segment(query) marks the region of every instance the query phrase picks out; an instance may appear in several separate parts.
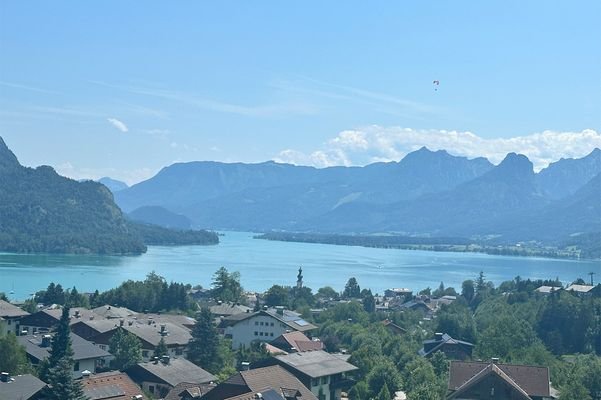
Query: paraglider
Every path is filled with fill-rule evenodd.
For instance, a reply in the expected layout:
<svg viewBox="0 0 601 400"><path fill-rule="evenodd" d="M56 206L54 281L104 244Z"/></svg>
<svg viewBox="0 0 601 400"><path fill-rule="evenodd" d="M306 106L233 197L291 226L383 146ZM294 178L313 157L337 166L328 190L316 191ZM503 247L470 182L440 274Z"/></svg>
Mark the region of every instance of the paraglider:
<svg viewBox="0 0 601 400"><path fill-rule="evenodd" d="M436 91L438 90L439 83L440 84L439 80L434 80L433 83L435 92Z"/></svg>

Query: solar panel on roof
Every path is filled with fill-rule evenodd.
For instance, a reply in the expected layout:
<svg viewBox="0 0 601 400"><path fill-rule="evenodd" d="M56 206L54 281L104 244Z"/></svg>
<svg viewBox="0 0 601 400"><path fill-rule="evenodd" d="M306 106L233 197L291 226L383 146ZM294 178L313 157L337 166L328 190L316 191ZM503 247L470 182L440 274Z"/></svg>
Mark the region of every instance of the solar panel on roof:
<svg viewBox="0 0 601 400"><path fill-rule="evenodd" d="M302 319L298 319L300 320L293 321L298 325L301 326L305 326L309 324L308 322Z"/></svg>

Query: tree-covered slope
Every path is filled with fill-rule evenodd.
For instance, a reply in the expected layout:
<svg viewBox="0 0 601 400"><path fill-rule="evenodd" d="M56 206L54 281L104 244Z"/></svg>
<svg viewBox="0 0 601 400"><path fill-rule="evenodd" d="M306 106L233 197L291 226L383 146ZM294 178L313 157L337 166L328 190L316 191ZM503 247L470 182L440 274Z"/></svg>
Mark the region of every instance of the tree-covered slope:
<svg viewBox="0 0 601 400"><path fill-rule="evenodd" d="M194 234L172 231L158 227L139 226L127 220L114 202L111 192L102 184L91 181L80 182L60 176L51 167L41 166L34 169L21 166L15 156L0 137L0 251L15 252L80 253L117 254L138 254L146 251L145 242L155 244L200 244L216 242L216 234L204 232Z"/></svg>

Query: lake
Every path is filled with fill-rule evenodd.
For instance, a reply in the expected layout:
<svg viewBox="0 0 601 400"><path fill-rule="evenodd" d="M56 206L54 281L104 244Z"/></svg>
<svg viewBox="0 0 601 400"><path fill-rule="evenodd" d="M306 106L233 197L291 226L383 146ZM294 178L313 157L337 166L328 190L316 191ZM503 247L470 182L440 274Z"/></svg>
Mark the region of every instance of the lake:
<svg viewBox="0 0 601 400"><path fill-rule="evenodd" d="M0 253L0 290L7 294L14 289L13 299L24 299L34 292L46 288L50 282L61 283L65 288L76 286L79 291L104 290L115 287L127 279L142 279L152 270L172 281L210 286L213 273L221 266L240 272L242 285L248 290L264 291L274 284L295 285L298 267L302 265L305 285L315 289L328 285L341 291L349 277L355 276L362 288L371 288L374 293L382 293L384 289L392 287L407 287L417 291L426 287L437 288L441 281L460 290L462 280L476 278L480 270L484 272L486 279L498 284L519 275L523 278L558 278L565 283L580 277L588 279L588 273L593 271L601 274L601 263L597 261L584 261L498 256L472 253L451 253L371 248L271 241L254 239L252 233L226 232L217 246L149 247L148 253L138 256L49 255L12 254Z"/></svg>

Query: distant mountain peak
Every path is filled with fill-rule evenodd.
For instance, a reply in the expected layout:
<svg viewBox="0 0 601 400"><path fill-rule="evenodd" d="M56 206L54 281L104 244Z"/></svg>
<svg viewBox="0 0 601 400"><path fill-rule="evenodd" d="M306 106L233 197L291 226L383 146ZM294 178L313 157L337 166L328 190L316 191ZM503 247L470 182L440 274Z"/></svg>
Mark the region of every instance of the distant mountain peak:
<svg viewBox="0 0 601 400"><path fill-rule="evenodd" d="M512 152L507 154L503 161L498 165L498 168L504 168L517 170L522 171L529 170L527 171L533 172L533 163L529 160L527 156Z"/></svg>
<svg viewBox="0 0 601 400"><path fill-rule="evenodd" d="M2 137L0 137L0 168L16 167L20 165L17 158L14 154L8 147L5 143Z"/></svg>

